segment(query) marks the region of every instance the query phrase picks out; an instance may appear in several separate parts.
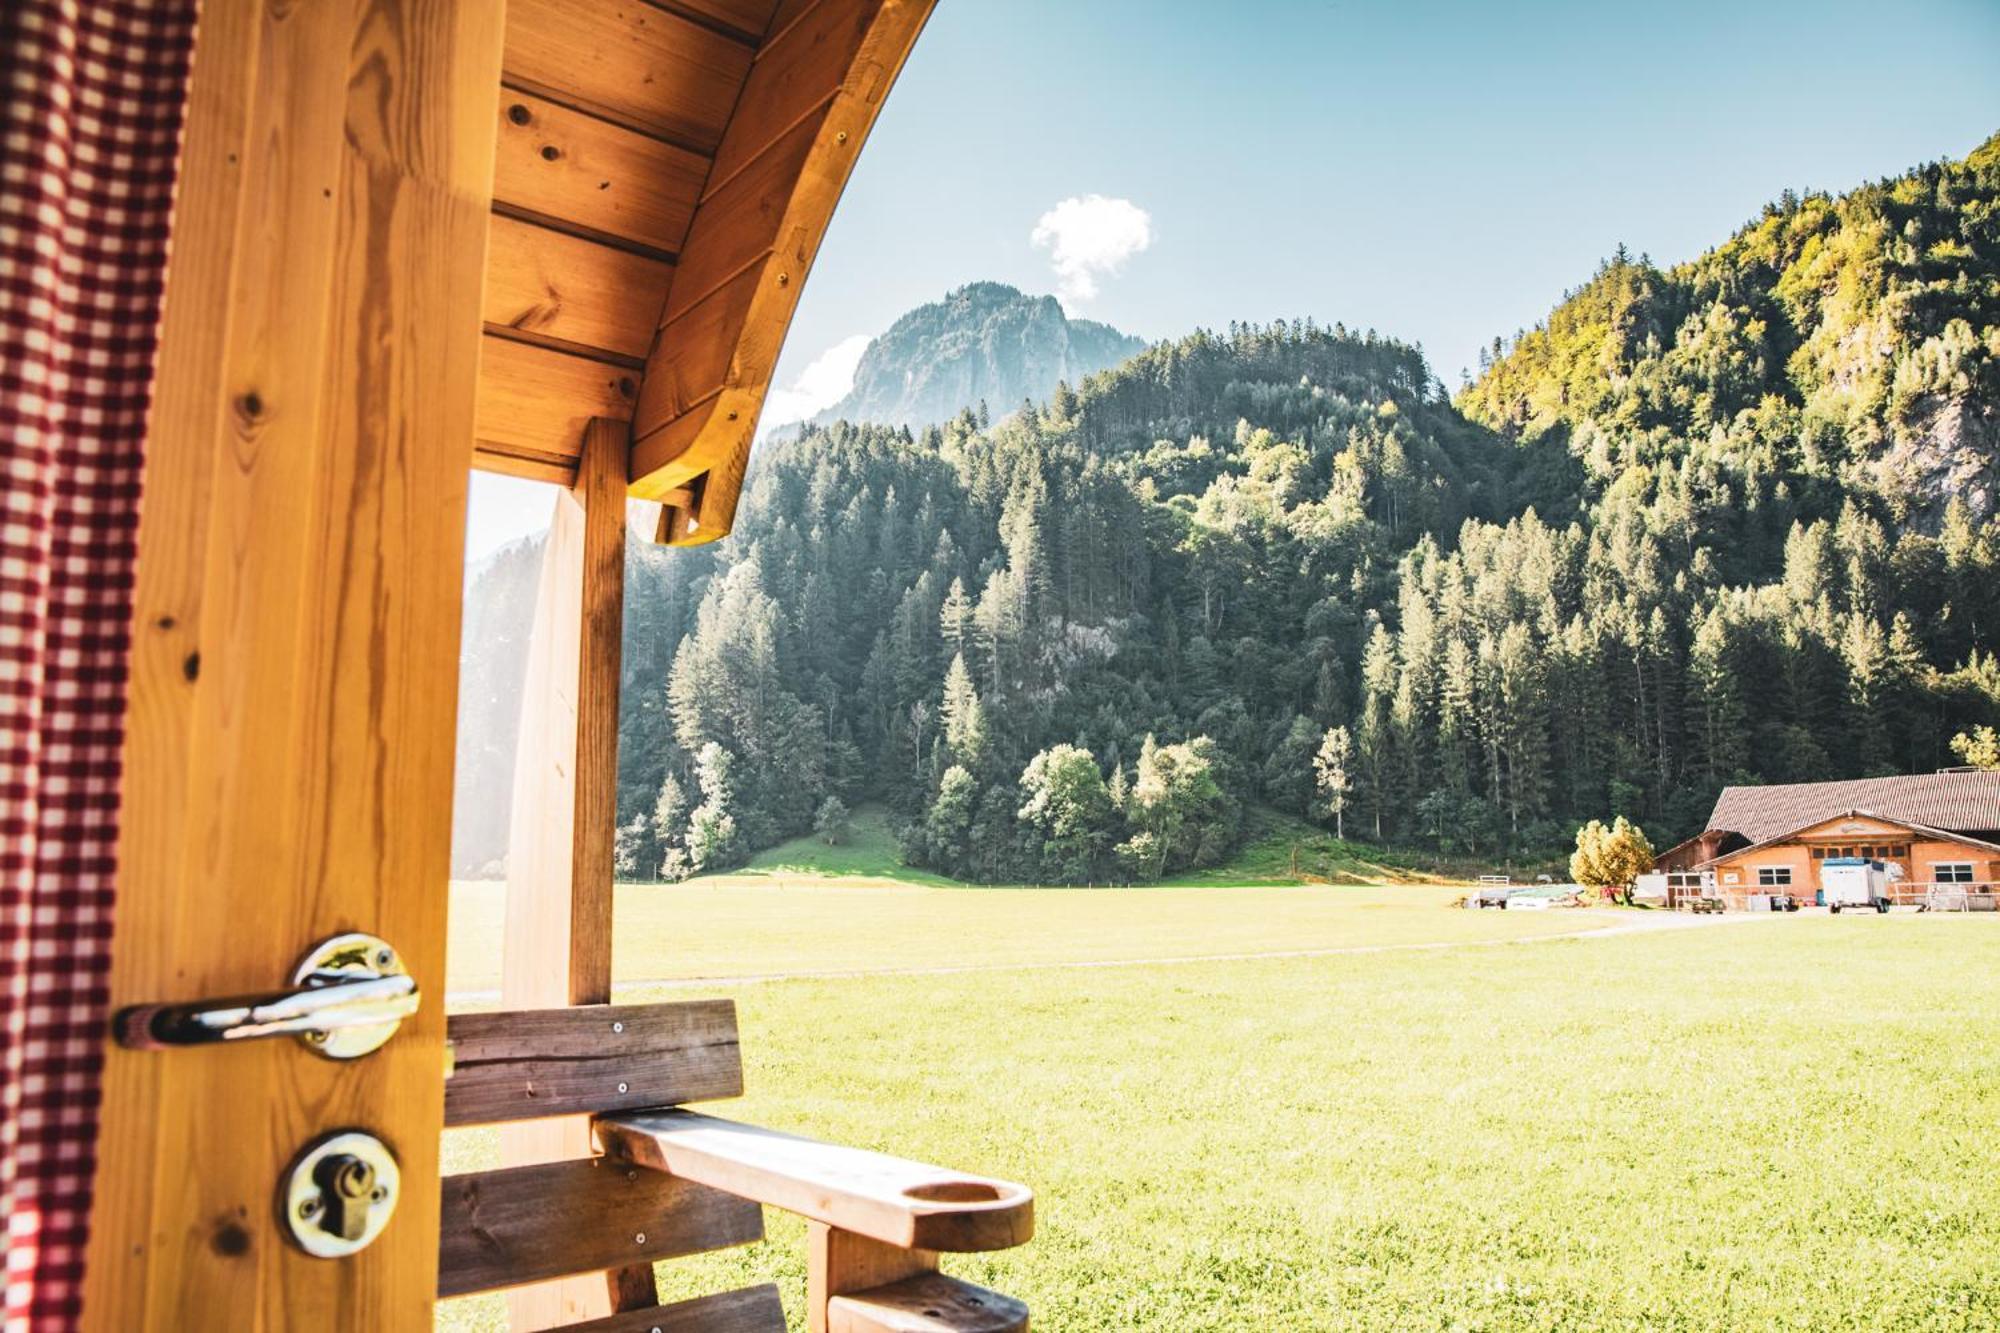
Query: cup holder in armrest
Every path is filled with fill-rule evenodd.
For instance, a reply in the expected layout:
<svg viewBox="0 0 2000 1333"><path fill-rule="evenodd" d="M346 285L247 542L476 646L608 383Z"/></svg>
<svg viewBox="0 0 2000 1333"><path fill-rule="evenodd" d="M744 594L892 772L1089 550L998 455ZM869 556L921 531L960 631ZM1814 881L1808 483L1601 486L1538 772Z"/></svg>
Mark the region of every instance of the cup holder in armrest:
<svg viewBox="0 0 2000 1333"><path fill-rule="evenodd" d="M900 1191L904 1196L921 1202L945 1204L970 1204L993 1203L1000 1201L1007 1196L999 1186L984 1181L955 1180L926 1183L910 1186Z"/></svg>

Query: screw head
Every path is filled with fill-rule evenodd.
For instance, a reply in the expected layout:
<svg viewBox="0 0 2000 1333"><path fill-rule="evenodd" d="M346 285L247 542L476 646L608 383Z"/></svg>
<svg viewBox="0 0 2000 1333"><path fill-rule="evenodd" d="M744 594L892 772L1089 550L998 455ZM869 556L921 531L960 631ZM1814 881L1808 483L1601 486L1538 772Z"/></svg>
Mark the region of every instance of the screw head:
<svg viewBox="0 0 2000 1333"><path fill-rule="evenodd" d="M321 1208L321 1201L317 1198L309 1198L302 1201L298 1207L299 1216L303 1219L310 1219L318 1214Z"/></svg>
<svg viewBox="0 0 2000 1333"><path fill-rule="evenodd" d="M643 1231L635 1234L634 1243L638 1245L644 1245L646 1242L646 1235Z"/></svg>
<svg viewBox="0 0 2000 1333"><path fill-rule="evenodd" d="M393 964L395 957L392 949L385 947L376 952L374 960L377 967L386 969Z"/></svg>
<svg viewBox="0 0 2000 1333"><path fill-rule="evenodd" d="M612 1031L617 1034L624 1032L624 1023L621 1021L614 1021L612 1025Z"/></svg>
<svg viewBox="0 0 2000 1333"><path fill-rule="evenodd" d="M621 1082L617 1084L617 1090L621 1095L629 1092L629 1085L625 1082Z"/></svg>
<svg viewBox="0 0 2000 1333"><path fill-rule="evenodd" d="M378 1204L384 1201L388 1196L388 1189L384 1186L377 1185L372 1191L370 1195L371 1201Z"/></svg>

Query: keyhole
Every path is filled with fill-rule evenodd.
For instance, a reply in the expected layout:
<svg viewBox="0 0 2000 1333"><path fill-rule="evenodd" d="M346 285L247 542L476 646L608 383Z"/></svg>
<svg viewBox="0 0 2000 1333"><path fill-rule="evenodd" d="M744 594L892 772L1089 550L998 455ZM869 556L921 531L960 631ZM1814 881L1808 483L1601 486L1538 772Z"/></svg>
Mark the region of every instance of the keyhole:
<svg viewBox="0 0 2000 1333"><path fill-rule="evenodd" d="M365 1230L370 1206L376 1199L376 1171L372 1165L360 1157L348 1154L339 1154L324 1160L315 1175L322 1192L322 1205L318 1212L317 1222L321 1229L348 1242L359 1239Z"/></svg>

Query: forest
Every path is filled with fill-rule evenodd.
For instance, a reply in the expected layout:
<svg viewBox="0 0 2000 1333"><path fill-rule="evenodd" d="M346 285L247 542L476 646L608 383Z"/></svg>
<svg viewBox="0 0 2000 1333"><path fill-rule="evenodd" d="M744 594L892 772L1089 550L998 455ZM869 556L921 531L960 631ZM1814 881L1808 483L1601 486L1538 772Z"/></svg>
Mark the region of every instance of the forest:
<svg viewBox="0 0 2000 1333"><path fill-rule="evenodd" d="M2000 717L2000 135L1970 155L1837 195L1787 193L1714 251L1669 269L1620 249L1536 328L1496 342L1453 393L1415 348L1377 334L1307 321L1237 325L1164 343L1039 403L975 406L924 430L837 422L761 450L731 539L691 551L635 546L628 571L620 772L621 870L639 878L719 868L870 801L897 813L906 860L965 880L1141 883L1226 859L1252 803L1316 819L1354 839L1458 855L1546 854L1567 846L1581 821L1629 815L1663 847L1697 830L1722 785L1924 771L1956 762L1951 737ZM485 570L468 603L465 717L492 752L512 746L505 706L536 554L523 546ZM504 853L476 824L454 851L466 871ZM461 804L500 799L461 763Z"/></svg>

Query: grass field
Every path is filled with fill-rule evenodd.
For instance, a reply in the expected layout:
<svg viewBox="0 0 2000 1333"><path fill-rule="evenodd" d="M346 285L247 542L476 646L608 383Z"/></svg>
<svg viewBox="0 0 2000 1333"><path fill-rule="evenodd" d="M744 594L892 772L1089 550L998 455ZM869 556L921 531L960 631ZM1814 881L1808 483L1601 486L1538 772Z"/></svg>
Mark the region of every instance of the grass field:
<svg viewBox="0 0 2000 1333"><path fill-rule="evenodd" d="M710 978L1106 961L1505 939L1578 931L1626 919L1619 911L1519 913L1450 911L1444 906L1458 890L1403 886L1086 889L927 887L867 877L820 879L789 875L707 878L679 886L627 885L618 889L613 971L621 981ZM489 881L454 885L450 987L457 993L488 991L499 985L505 887Z"/></svg>
<svg viewBox="0 0 2000 1333"><path fill-rule="evenodd" d="M1482 947L1108 968L1045 968L724 984L740 1005L750 1093L727 1114L1021 1180L1038 1189L1039 1234L1024 1250L946 1265L1030 1301L1040 1330L1992 1329L2000 1326L2000 1194L1993 1143L2000 1112L2000 1032L1991 1015L2000 923L1983 917L1745 919L1699 929ZM622 974L673 976L720 966L744 975L945 955L1060 959L1211 954L1259 937L1277 948L1383 943L1488 939L1492 931L1582 926L1576 915L1451 913L1438 889L1075 891L782 888L629 890L621 905ZM775 1278L795 1313L803 1287L802 1228L774 1212L764 1245L661 1267L673 1294ZM498 1300L447 1306L447 1328L499 1328ZM452 1170L487 1160L491 1136L464 1132L447 1142ZM470 980L467 902L483 891L460 890L455 985ZM850 911L894 937L872 945L865 929L827 940ZM624 1001L707 993L708 988L640 988ZM737 930L725 964L713 932Z"/></svg>

